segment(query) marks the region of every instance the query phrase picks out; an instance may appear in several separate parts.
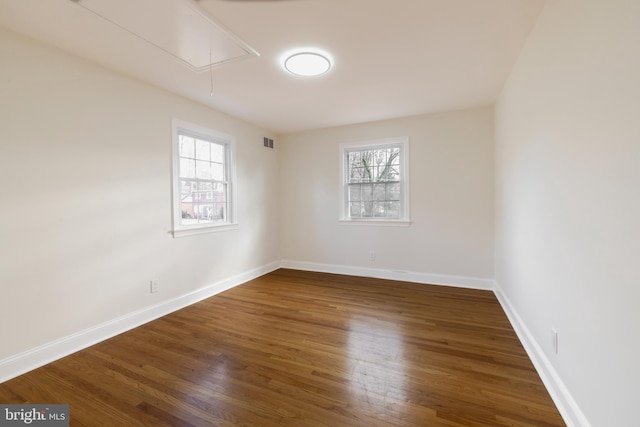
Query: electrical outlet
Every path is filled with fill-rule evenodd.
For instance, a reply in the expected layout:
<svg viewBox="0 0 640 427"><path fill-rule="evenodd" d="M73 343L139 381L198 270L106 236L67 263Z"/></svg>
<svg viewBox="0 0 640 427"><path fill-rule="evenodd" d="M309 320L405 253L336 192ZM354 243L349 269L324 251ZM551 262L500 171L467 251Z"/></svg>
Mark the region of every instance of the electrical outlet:
<svg viewBox="0 0 640 427"><path fill-rule="evenodd" d="M151 280L150 283L150 293L157 293L159 290L159 280L155 279L157 280Z"/></svg>
<svg viewBox="0 0 640 427"><path fill-rule="evenodd" d="M552 327L551 332L552 343L553 349L555 354L558 354L558 332L553 328Z"/></svg>
<svg viewBox="0 0 640 427"><path fill-rule="evenodd" d="M370 261L375 261L376 256L375 251L370 251L370 255L369 257Z"/></svg>

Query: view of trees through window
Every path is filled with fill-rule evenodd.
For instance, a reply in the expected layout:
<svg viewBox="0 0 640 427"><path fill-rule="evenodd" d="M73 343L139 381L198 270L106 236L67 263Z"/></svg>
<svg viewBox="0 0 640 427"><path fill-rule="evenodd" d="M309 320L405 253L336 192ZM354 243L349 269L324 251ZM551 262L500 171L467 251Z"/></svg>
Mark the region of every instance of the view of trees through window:
<svg viewBox="0 0 640 427"><path fill-rule="evenodd" d="M347 157L348 172L347 176L349 217L354 218L400 218L401 214L400 209L401 204L400 197L401 192L400 173L400 159L401 151L399 146L381 148L359 149L347 152Z"/></svg>

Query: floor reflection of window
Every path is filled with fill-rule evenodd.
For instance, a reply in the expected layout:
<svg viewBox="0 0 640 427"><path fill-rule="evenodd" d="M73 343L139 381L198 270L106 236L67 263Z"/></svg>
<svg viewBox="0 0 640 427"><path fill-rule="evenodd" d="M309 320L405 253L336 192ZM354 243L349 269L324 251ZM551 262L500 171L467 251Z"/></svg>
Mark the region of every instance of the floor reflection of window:
<svg viewBox="0 0 640 427"><path fill-rule="evenodd" d="M348 356L348 364L347 368L350 375L349 387L350 391L351 404L364 407L373 416L391 415L400 410L406 399L406 378L404 352L404 342L396 324L392 324L373 318L351 319L347 346Z"/></svg>

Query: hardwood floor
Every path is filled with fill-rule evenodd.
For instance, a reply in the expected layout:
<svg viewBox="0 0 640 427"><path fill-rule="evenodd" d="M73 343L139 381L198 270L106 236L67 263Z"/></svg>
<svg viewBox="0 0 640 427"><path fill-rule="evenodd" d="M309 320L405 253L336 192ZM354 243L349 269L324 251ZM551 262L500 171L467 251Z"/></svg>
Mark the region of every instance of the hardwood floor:
<svg viewBox="0 0 640 427"><path fill-rule="evenodd" d="M0 403L69 403L72 426L334 426L565 426L492 292L287 270L279 270L4 383L0 385Z"/></svg>

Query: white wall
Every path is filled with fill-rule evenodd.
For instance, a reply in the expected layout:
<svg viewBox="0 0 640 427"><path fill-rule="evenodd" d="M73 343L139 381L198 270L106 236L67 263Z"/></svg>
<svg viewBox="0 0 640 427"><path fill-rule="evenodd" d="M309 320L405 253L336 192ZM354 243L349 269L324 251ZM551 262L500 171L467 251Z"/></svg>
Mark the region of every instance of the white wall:
<svg viewBox="0 0 640 427"><path fill-rule="evenodd" d="M184 99L7 32L0 32L0 326L0 360L99 324L279 260L277 207L277 152L262 147L262 138L268 132ZM171 220L171 122L172 116L233 135L237 137L238 213L240 226L237 230L174 239L167 233ZM149 294L149 279L160 279L160 293Z"/></svg>
<svg viewBox="0 0 640 427"><path fill-rule="evenodd" d="M332 128L286 135L279 139L281 200L281 252L283 259L289 261L356 267L361 271L368 269L401 270L429 275L459 276L484 279L493 277L493 108L474 109ZM339 224L339 144L408 135L410 143L411 227L352 226ZM376 252L376 261L369 261L369 255L372 250Z"/></svg>
<svg viewBox="0 0 640 427"><path fill-rule="evenodd" d="M639 420L637 410L640 379L640 308L640 225L640 3L636 0L554 0L548 2L501 95L496 109L496 243L497 247L496 274L498 283L583 413L593 426L637 427ZM555 355L551 343L551 327L559 331L559 353Z"/></svg>

